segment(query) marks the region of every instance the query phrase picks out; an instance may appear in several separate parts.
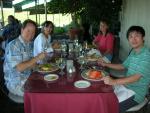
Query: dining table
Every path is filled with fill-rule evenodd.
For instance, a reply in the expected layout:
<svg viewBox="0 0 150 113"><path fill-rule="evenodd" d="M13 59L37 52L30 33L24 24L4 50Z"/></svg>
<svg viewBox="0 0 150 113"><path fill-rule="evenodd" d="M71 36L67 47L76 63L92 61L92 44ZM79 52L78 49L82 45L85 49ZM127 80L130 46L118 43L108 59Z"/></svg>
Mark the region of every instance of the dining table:
<svg viewBox="0 0 150 113"><path fill-rule="evenodd" d="M72 73L72 77L68 79L68 75L65 67L64 72L66 73L63 75L59 75L60 69L47 73L42 73L38 71L34 71L29 77L25 83L24 88L24 109L25 113L119 113L119 103L114 91L113 87L111 85L107 85L101 80L95 81L84 78L83 75L84 70L80 70L80 65L77 63L73 64L75 65L76 71ZM82 80L86 81L91 84L87 87L76 87L75 84L78 81L82 81ZM45 80L45 76L50 74L58 75L58 79L50 81Z"/></svg>

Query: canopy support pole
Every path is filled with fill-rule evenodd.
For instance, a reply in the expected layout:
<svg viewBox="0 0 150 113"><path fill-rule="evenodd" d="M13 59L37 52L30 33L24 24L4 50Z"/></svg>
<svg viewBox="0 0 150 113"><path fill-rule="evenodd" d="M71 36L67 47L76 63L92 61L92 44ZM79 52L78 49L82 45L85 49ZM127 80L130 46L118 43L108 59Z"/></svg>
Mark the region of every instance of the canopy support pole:
<svg viewBox="0 0 150 113"><path fill-rule="evenodd" d="M35 5L36 17L36 24L38 22L37 19L37 0L35 0Z"/></svg>
<svg viewBox="0 0 150 113"><path fill-rule="evenodd" d="M1 16L3 25L4 27L4 20L3 7L3 2L4 1L0 0L1 4L1 12L2 18Z"/></svg>
<svg viewBox="0 0 150 113"><path fill-rule="evenodd" d="M45 12L45 21L47 21L47 0L44 0Z"/></svg>
<svg viewBox="0 0 150 113"><path fill-rule="evenodd" d="M40 12L38 15L38 22L40 26ZM38 1L38 12L40 11L39 8L40 10L39 5L39 0Z"/></svg>
<svg viewBox="0 0 150 113"><path fill-rule="evenodd" d="M54 13L53 15L53 24L54 22Z"/></svg>
<svg viewBox="0 0 150 113"><path fill-rule="evenodd" d="M27 19L29 19L29 11L27 11Z"/></svg>

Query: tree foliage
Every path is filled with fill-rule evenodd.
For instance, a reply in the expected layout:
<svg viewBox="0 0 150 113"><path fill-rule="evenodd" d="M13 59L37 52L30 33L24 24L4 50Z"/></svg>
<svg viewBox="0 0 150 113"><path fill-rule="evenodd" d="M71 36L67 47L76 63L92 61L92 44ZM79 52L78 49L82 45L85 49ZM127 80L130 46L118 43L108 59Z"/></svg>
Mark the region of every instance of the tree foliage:
<svg viewBox="0 0 150 113"><path fill-rule="evenodd" d="M65 13L75 14L76 16L81 18L82 22L86 22L91 24L98 25L100 20L100 19L104 18L108 20L109 20L110 23L112 27L112 29L119 29L115 27L119 22L119 12L121 9L122 0L52 0L48 5L48 9L49 13L60 13L67 14Z"/></svg>

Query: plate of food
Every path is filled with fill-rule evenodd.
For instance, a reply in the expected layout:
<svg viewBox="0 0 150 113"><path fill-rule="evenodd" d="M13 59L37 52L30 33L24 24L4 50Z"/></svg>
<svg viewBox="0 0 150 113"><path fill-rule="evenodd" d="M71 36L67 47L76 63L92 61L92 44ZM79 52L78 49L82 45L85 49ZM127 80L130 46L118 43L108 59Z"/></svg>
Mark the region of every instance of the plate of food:
<svg viewBox="0 0 150 113"><path fill-rule="evenodd" d="M97 47L91 44L86 44L86 42L83 46L86 50L89 50L92 49Z"/></svg>
<svg viewBox="0 0 150 113"><path fill-rule="evenodd" d="M96 61L100 58L102 57L100 56L95 53L94 54L88 55L86 57L87 61Z"/></svg>
<svg viewBox="0 0 150 113"><path fill-rule="evenodd" d="M58 70L59 68L59 67L53 64L52 64L46 63L48 64L42 64L38 65L38 67L37 71L43 73L53 72Z"/></svg>
<svg viewBox="0 0 150 113"><path fill-rule="evenodd" d="M94 81L101 81L101 78L106 75L104 71L92 69L88 69L90 70L86 70L81 73L81 75L84 79Z"/></svg>
<svg viewBox="0 0 150 113"><path fill-rule="evenodd" d="M49 81L54 81L58 79L60 77L56 74L48 74L44 76L44 80Z"/></svg>
<svg viewBox="0 0 150 113"><path fill-rule="evenodd" d="M85 88L90 87L91 83L88 81L83 80L78 80L80 81L76 81L74 84L75 87L80 88Z"/></svg>
<svg viewBox="0 0 150 113"><path fill-rule="evenodd" d="M53 49L56 51L61 51L61 48L55 48L57 49Z"/></svg>

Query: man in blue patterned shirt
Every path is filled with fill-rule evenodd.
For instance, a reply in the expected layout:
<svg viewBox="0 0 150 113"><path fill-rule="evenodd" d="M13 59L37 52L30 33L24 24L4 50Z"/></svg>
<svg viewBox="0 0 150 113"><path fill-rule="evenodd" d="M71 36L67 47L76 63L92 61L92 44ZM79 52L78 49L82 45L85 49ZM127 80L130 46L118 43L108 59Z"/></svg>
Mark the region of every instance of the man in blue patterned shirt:
<svg viewBox="0 0 150 113"><path fill-rule="evenodd" d="M33 48L32 39L33 39L35 34L36 28L37 27L35 22L31 20L28 19L23 22L21 30L21 35L17 38L9 43L6 48L5 53L4 70L4 76L7 88L8 88L9 92L13 93L14 94L19 96L23 96L24 92L23 91L23 86L26 80L31 73L31 69L35 66L36 62L45 58L45 53L41 53L35 57L33 57Z"/></svg>

